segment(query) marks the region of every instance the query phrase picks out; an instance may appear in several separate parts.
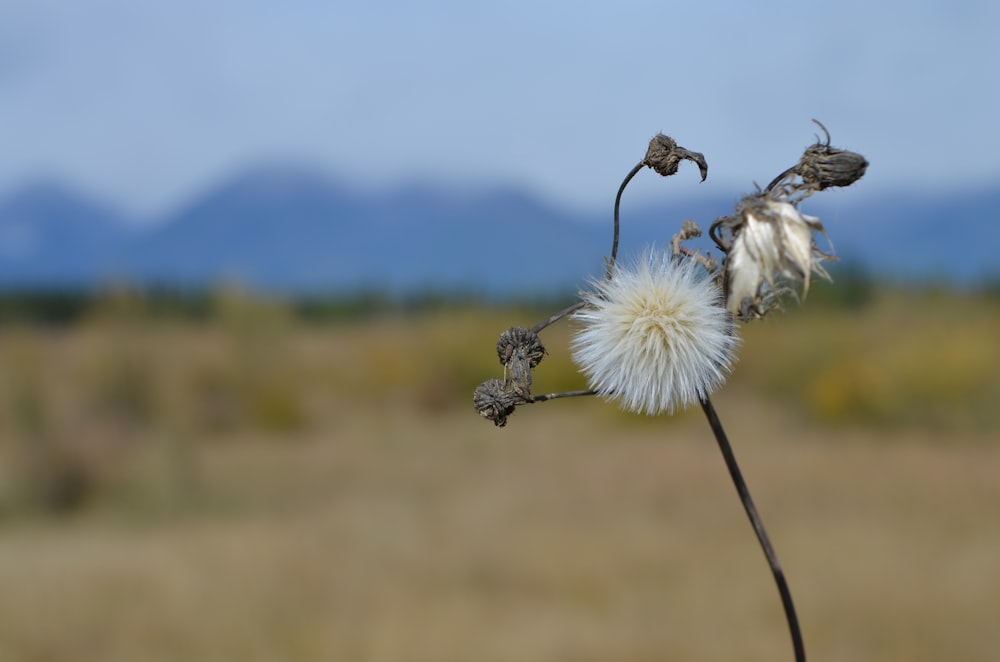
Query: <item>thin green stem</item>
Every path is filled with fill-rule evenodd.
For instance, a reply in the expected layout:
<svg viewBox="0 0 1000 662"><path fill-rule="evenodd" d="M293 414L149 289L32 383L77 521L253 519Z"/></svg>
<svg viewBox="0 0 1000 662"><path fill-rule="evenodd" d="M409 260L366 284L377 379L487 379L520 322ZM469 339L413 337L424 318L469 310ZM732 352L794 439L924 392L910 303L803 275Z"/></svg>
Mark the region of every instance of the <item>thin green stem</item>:
<svg viewBox="0 0 1000 662"><path fill-rule="evenodd" d="M796 662L805 662L806 656L802 637L791 594L776 554L772 546L762 521L757 511L739 467L731 446L717 413L709 398L705 396L701 401L701 405L711 427L741 501L767 560L779 592L789 627Z"/></svg>

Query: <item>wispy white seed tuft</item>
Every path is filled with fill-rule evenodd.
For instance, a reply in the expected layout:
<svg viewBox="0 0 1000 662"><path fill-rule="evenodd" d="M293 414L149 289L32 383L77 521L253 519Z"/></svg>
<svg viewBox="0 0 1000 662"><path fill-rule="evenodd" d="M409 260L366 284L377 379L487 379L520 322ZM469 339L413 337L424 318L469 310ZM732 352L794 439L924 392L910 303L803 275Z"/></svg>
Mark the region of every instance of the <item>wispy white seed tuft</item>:
<svg viewBox="0 0 1000 662"><path fill-rule="evenodd" d="M571 347L574 360L588 379L590 387L601 395L618 400L624 409L647 414L672 413L707 396L723 383L732 364L737 343L731 319L723 307L721 290L693 260L679 260L664 252L648 250L632 266L616 268L611 278L594 282L592 291L582 294L587 306L573 316L581 327L575 332Z"/></svg>
<svg viewBox="0 0 1000 662"><path fill-rule="evenodd" d="M823 227L817 218L802 214L794 205L788 202L750 196L738 206L732 248L726 260L725 275L727 282L728 308L733 315L746 315L748 311L766 312L779 289L774 282L776 277L792 282L802 282L804 295L809 289L811 273L830 278L820 263L830 257L818 251L813 238L814 232L823 232Z"/></svg>

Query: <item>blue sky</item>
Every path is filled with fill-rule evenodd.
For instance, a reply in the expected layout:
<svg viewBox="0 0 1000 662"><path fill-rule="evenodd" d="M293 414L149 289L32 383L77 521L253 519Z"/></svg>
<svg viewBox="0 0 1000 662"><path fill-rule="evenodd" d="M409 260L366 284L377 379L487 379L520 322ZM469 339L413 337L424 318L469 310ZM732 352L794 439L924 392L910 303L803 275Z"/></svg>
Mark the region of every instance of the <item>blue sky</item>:
<svg viewBox="0 0 1000 662"><path fill-rule="evenodd" d="M900 187L926 190L1000 182L1000 2L616 2L512 0L502 3L308 0L264 1L0 0L0 197L39 177L58 178L143 218L162 214L245 167L276 160L309 163L360 187L376 190L415 180L524 187L554 203L580 209L609 206L622 176L642 157L649 137L661 130L708 158L711 176L701 191L743 193L792 163L814 136L813 116L830 128L835 145L862 151L873 164L861 186L870 191ZM651 194L653 184L639 182L634 195Z"/></svg>

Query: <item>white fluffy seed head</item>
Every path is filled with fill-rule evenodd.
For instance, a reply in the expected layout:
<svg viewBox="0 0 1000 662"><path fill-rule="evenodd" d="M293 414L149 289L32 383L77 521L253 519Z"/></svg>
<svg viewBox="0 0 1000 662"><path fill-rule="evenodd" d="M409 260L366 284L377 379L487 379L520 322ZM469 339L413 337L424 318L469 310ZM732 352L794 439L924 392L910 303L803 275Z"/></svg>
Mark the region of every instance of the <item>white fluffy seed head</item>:
<svg viewBox="0 0 1000 662"><path fill-rule="evenodd" d="M812 273L829 278L820 261L829 258L816 250L812 233L823 232L823 227L817 218L801 214L795 206L788 202L752 197L749 202L743 203L737 211L741 218L725 268L728 287L728 309L736 316L748 308L765 313L778 289L775 284L776 276L788 282L802 282L804 295L808 290Z"/></svg>
<svg viewBox="0 0 1000 662"><path fill-rule="evenodd" d="M611 278L593 282L593 290L582 295L588 305L573 316L579 325L571 344L573 359L588 379L590 387L603 396L619 400L623 409L648 414L671 413L707 396L722 384L733 362L737 341L731 319L723 307L721 291L712 279L700 273L700 267L692 260L678 260L665 253L648 250L631 267L616 268Z"/></svg>

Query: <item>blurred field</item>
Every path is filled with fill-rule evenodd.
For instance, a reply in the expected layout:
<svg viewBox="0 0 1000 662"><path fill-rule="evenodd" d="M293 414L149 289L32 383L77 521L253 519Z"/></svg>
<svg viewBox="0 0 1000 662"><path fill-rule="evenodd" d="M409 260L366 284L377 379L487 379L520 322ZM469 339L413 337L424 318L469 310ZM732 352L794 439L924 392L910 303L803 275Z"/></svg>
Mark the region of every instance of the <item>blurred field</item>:
<svg viewBox="0 0 1000 662"><path fill-rule="evenodd" d="M395 311L306 322L282 305L225 294L199 319L152 314L140 297L111 296L71 326L5 322L0 340L0 660L325 660L408 661L791 660L791 650L776 590L701 413L650 419L622 414L611 404L592 399L550 402L522 409L501 430L478 418L470 405L474 385L502 373L492 346L500 329L541 319L539 310L444 306L428 312ZM822 298L745 328L740 365L716 403L789 578L811 660L994 660L1000 647L1000 348L1000 305L991 297L881 293L853 305L824 306ZM558 326L542 334L550 353L538 369L536 393L580 387L565 349L568 329Z"/></svg>

